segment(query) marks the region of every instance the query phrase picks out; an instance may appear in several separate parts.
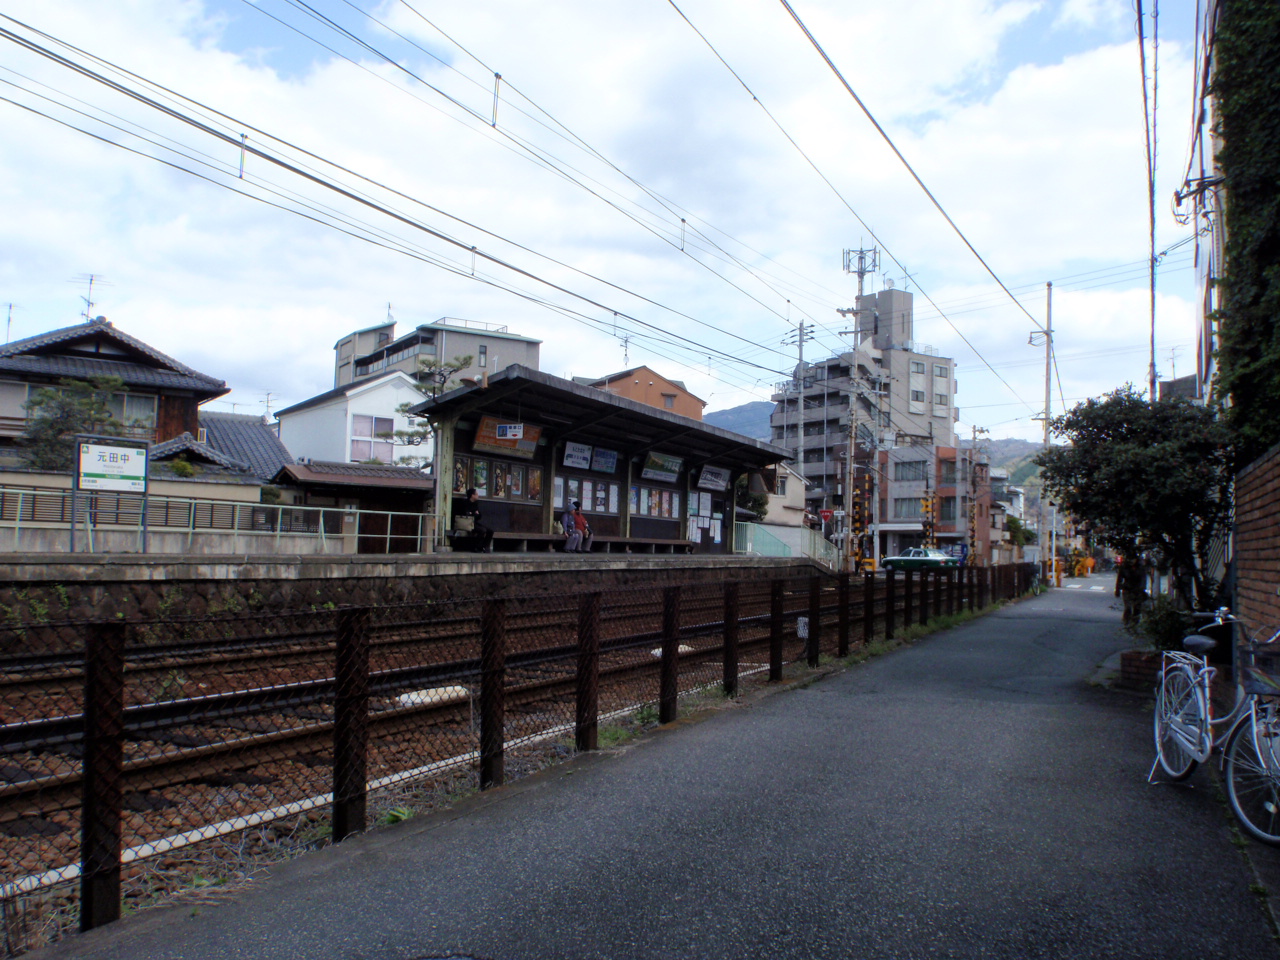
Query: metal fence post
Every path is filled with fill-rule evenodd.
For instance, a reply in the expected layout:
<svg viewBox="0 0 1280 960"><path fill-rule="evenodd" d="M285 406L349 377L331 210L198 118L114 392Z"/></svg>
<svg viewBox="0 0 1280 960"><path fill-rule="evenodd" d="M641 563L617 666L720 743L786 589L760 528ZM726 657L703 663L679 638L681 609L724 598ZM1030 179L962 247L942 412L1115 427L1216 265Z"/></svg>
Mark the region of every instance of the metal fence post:
<svg viewBox="0 0 1280 960"><path fill-rule="evenodd" d="M875 632L875 578L873 572L865 571L863 577L862 643L867 644L873 639Z"/></svg>
<svg viewBox="0 0 1280 960"><path fill-rule="evenodd" d="M838 628L837 655L842 658L848 657L850 642L850 576L848 572L840 572L837 578L837 602Z"/></svg>
<svg viewBox="0 0 1280 960"><path fill-rule="evenodd" d="M86 931L118 919L121 912L121 859L123 814L124 710L124 656L126 625L121 622L96 623L87 638L84 681L84 738L81 856L81 897L80 930Z"/></svg>
<svg viewBox="0 0 1280 960"><path fill-rule="evenodd" d="M678 585L663 589L662 635L659 702L659 721L664 724L674 721L677 717L679 638L680 631L679 614L681 589Z"/></svg>
<svg viewBox="0 0 1280 960"><path fill-rule="evenodd" d="M335 706L333 736L333 781L332 840L337 842L366 828L369 683L369 656L368 629L371 612L369 608L342 609L337 615L335 654Z"/></svg>
<svg viewBox="0 0 1280 960"><path fill-rule="evenodd" d="M770 668L769 677L770 681L780 681L782 677L783 659L784 613L785 581L776 578L771 584L770 615Z"/></svg>
<svg viewBox="0 0 1280 960"><path fill-rule="evenodd" d="M738 693L738 680L739 664L738 647L740 635L740 584L736 581L725 583L724 590L723 634L724 639L723 658L723 689L726 697L736 697Z"/></svg>
<svg viewBox="0 0 1280 960"><path fill-rule="evenodd" d="M480 790L502 785L504 777L505 704L504 699L506 627L506 601L497 598L485 601L481 614L480 741Z"/></svg>
<svg viewBox="0 0 1280 960"><path fill-rule="evenodd" d="M943 616L946 581L946 569L940 568L932 572L932 618L937 619Z"/></svg>
<svg viewBox="0 0 1280 960"><path fill-rule="evenodd" d="M914 591L915 570L908 569L903 571L904 575L904 597L903 620L904 631L912 626L915 614Z"/></svg>
<svg viewBox="0 0 1280 960"><path fill-rule="evenodd" d="M813 667L818 666L820 657L820 627L821 605L821 579L817 576L810 577L808 614L809 620L806 649L808 666Z"/></svg>
<svg viewBox="0 0 1280 960"><path fill-rule="evenodd" d="M582 595L579 605L577 639L578 648L576 688L575 741L576 749L583 752L596 750L598 746L598 691L600 639L599 634L600 609L602 596L599 591Z"/></svg>
<svg viewBox="0 0 1280 960"><path fill-rule="evenodd" d="M925 626L929 623L930 615L931 592L930 588L933 583L933 571L921 568L920 572L920 585L917 614L919 626Z"/></svg>
<svg viewBox="0 0 1280 960"><path fill-rule="evenodd" d="M885 582L886 586L885 595L885 640L893 640L895 636L896 576L896 571L888 569L885 574Z"/></svg>
<svg viewBox="0 0 1280 960"><path fill-rule="evenodd" d="M946 613L948 617L956 615L956 580L957 568L951 567L946 570L945 574L946 580L945 584L946 594Z"/></svg>

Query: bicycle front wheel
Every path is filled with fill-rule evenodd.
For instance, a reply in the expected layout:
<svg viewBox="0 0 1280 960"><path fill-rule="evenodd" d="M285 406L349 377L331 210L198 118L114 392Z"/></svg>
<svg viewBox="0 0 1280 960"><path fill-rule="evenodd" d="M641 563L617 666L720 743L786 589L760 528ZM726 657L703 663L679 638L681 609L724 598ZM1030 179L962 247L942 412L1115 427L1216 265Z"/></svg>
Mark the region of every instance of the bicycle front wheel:
<svg viewBox="0 0 1280 960"><path fill-rule="evenodd" d="M1280 845L1280 730L1274 720L1255 717L1237 724L1225 751L1225 776L1228 798L1233 813L1252 836L1268 844Z"/></svg>
<svg viewBox="0 0 1280 960"><path fill-rule="evenodd" d="M1154 713L1154 734L1159 763L1167 777L1174 781L1181 781L1190 776L1198 764L1195 754L1198 745L1203 743L1208 717L1203 693L1189 668L1181 665L1171 665L1162 672Z"/></svg>

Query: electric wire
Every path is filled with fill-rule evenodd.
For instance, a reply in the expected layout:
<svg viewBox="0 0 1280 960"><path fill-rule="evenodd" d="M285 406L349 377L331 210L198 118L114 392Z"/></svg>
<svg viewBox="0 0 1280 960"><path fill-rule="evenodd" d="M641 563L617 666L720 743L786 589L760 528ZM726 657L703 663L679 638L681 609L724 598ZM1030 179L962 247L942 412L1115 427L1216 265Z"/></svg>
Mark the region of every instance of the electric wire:
<svg viewBox="0 0 1280 960"><path fill-rule="evenodd" d="M983 355L936 304L919 281L901 262L877 234L861 217L838 189L779 122L740 76L696 25L690 20L673 0L668 0L669 4L699 37L713 54L739 83L744 90L823 181L888 256L916 286L922 295L956 333L977 359L990 369L1010 393L1031 409L1031 405L1021 398L1017 391L992 368Z"/></svg>
<svg viewBox="0 0 1280 960"><path fill-rule="evenodd" d="M168 115L172 118L187 124L239 150L243 150L280 167L317 185L333 191L346 198L370 207L405 224L428 234L523 276L549 286L557 291L584 301L603 310L608 310L621 316L625 316L632 321L656 329L660 329L622 311L616 311L582 294L577 293L490 254L481 251L440 231L418 222L405 215L381 205L365 196L359 194L350 189L327 181L324 177L306 170L295 164L273 156L253 146L247 146L232 135L215 129L209 124L201 122L138 92L128 89L122 85L19 36L4 28L0 28L1 36L68 68L113 90ZM743 360L736 355L715 348L711 351L729 359L773 373L781 374L781 371ZM305 150L248 125L240 124L241 129L251 129L258 133L296 149L308 156L330 163ZM661 307L662 305L596 277L592 277L596 280L637 298ZM706 353L704 346L690 339L668 331L663 331L669 336L697 346L700 353ZM694 322L707 326L717 332L726 333L720 328L684 314L679 314ZM460 222L466 222L428 205L413 201ZM377 185L407 199L414 199L380 184ZM336 164L330 164L336 168L356 176L361 176ZM503 241L540 256L535 252L499 237ZM472 224L466 225L492 236L498 237ZM729 334L754 346L756 342ZM557 261L551 261L571 269L575 269ZM223 118L227 116L217 111L213 111ZM662 307L678 314L673 308ZM177 96L182 96L173 91L168 91ZM13 18L3 17L15 23ZM39 31L35 31L43 36L48 36ZM136 76L128 71L124 71L132 76ZM360 177L368 182L368 178ZM234 122L234 118L227 118Z"/></svg>

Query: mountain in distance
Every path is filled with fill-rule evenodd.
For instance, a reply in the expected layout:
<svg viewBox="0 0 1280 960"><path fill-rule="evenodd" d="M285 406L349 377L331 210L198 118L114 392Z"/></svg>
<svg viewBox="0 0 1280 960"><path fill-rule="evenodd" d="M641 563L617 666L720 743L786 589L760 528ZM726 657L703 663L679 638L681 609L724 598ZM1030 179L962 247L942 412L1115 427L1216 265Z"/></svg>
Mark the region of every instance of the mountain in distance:
<svg viewBox="0 0 1280 960"><path fill-rule="evenodd" d="M710 413L704 413L703 422L759 440L769 440L771 436L770 417L775 407L774 403L767 401L756 401Z"/></svg>

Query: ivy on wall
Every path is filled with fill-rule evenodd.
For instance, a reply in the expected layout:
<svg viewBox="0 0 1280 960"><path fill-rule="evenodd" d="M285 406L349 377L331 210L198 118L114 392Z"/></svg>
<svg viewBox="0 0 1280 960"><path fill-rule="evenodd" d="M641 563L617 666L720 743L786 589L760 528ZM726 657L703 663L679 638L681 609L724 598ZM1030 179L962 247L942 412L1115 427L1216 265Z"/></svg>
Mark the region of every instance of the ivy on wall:
<svg viewBox="0 0 1280 960"><path fill-rule="evenodd" d="M1212 87L1217 113L1217 130L1223 145L1217 157L1226 182L1227 276L1221 282L1219 373L1222 393L1231 397L1231 419L1238 432L1244 463L1280 441L1280 4L1273 0L1222 0L1214 47L1215 69Z"/></svg>

